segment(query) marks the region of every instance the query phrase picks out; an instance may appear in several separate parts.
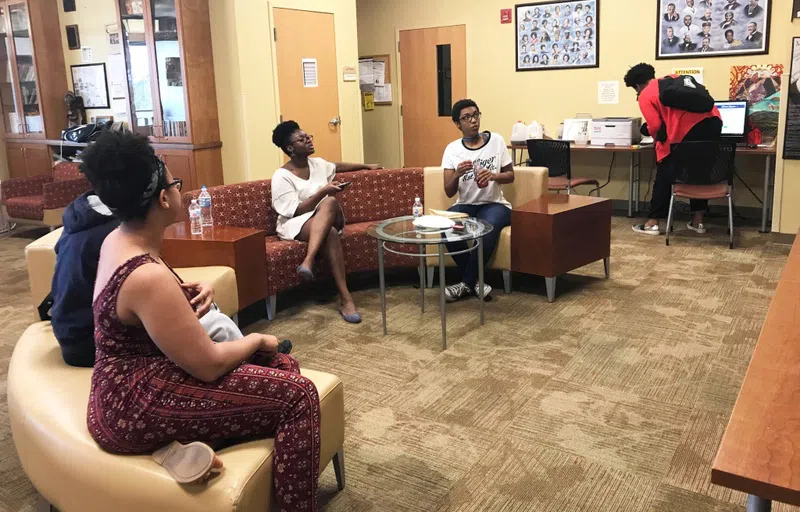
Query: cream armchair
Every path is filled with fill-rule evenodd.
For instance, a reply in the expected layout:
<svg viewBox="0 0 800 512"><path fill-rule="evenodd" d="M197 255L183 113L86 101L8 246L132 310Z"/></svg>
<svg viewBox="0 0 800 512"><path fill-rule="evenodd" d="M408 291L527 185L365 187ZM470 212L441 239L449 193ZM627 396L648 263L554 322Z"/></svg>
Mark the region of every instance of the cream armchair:
<svg viewBox="0 0 800 512"><path fill-rule="evenodd" d="M515 179L514 183L502 186L505 197L513 207L517 207L540 197L548 191L548 169L543 167L516 167L515 172ZM455 203L456 197L448 198L444 190L443 167L429 167L424 169L424 188L425 210L427 214L431 209L446 210ZM511 227L507 227L502 230L498 245L489 262L489 268L503 271L504 287L506 293L511 293ZM439 262L438 255L426 257L427 274L429 286L433 288L434 278L434 271ZM429 254L435 254L439 251L434 245L427 248ZM448 256L447 266L455 266L455 262Z"/></svg>

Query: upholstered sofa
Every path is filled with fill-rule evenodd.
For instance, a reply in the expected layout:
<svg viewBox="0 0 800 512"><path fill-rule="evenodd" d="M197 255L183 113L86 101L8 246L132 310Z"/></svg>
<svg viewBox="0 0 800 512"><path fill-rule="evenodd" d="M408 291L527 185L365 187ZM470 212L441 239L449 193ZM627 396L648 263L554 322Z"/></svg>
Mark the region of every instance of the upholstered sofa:
<svg viewBox="0 0 800 512"><path fill-rule="evenodd" d="M86 425L86 414L92 369L66 366L49 322L38 322L31 325L17 342L9 365L7 386L8 408L14 443L25 472L44 499L62 512L135 512L149 510L231 512L260 512L273 510L272 481L274 443L271 438L242 443L218 452L225 466L224 472L204 485L180 486L147 455L137 456L112 455L101 450L91 438ZM340 490L344 487L344 402L342 381L336 376L312 370L303 370L302 374L314 382L320 396L321 435L320 472L333 460ZM26 252L34 304L38 304L52 277L55 257L52 247L59 236L58 230L33 243ZM219 293L225 282L236 284L232 269L226 268L222 281L217 281L217 299L224 311L230 313L237 297L236 290ZM214 269L191 269L208 277ZM176 269L186 279L188 274Z"/></svg>
<svg viewBox="0 0 800 512"><path fill-rule="evenodd" d="M66 206L83 193L91 189L90 184L80 172L78 164L71 162L60 162L53 168L53 174L22 178L15 178L4 180L0 184L0 205L5 206L10 221L49 226L51 229L62 225L62 215Z"/></svg>

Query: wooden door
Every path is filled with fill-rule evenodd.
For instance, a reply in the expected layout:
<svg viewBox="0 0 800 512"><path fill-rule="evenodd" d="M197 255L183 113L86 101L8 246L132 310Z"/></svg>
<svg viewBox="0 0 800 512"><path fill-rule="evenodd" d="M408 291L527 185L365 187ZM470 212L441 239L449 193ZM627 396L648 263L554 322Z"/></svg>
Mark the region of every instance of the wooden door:
<svg viewBox="0 0 800 512"><path fill-rule="evenodd" d="M9 172L10 178L22 178L27 177L26 164L23 145L14 143L7 143L6 148Z"/></svg>
<svg viewBox="0 0 800 512"><path fill-rule="evenodd" d="M336 162L341 160L341 152L338 80L333 14L274 8L274 15L278 78L281 116L283 120L295 120L308 133L314 136L317 155L329 161ZM304 79L303 59L316 59L318 83L315 87L305 86ZM343 120L343 122L354 122L354 120Z"/></svg>
<svg viewBox="0 0 800 512"><path fill-rule="evenodd" d="M439 46L449 45L450 69L449 108L455 102L466 97L466 30L464 25L400 31L400 59L402 90L402 105L401 109L403 124L404 166L412 167L437 166L441 164L443 152L448 143L458 138L459 134L448 113L440 111L440 96L439 83L440 67L437 56Z"/></svg>
<svg viewBox="0 0 800 512"><path fill-rule="evenodd" d="M26 173L28 177L52 174L53 170L52 158L49 147L44 144L37 144L35 145L25 145L24 150L26 169Z"/></svg>

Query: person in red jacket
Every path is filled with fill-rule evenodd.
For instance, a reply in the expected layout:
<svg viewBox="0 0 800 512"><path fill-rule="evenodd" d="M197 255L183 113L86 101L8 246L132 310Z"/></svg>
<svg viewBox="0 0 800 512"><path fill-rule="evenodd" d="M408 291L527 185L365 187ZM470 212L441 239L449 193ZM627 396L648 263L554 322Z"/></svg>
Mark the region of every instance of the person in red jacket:
<svg viewBox="0 0 800 512"><path fill-rule="evenodd" d="M658 221L667 217L671 195L671 188L675 181L675 173L670 155L671 145L685 141L708 141L719 140L721 136L722 122L720 114L716 107L709 113L695 113L665 106L659 100L659 87L654 68L647 63L640 63L629 69L624 78L625 85L634 89L637 93L640 109L647 125L647 130L656 140L657 175L653 188L647 222L633 226L633 230L639 233L650 235L661 235ZM706 232L703 220L708 204L707 200L690 200L690 208L693 214L693 220L686 226L691 230L701 234Z"/></svg>

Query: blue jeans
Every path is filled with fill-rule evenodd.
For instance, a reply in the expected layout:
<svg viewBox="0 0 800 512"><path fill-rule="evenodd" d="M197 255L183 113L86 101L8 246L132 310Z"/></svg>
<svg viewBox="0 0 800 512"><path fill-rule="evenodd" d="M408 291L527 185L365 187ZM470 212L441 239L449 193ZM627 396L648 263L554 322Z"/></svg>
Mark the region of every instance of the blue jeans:
<svg viewBox="0 0 800 512"><path fill-rule="evenodd" d="M465 213L472 217L480 219L494 226L494 230L483 238L484 265L487 265L497 245L502 229L511 224L511 209L501 203L489 203L480 205L464 204L458 204L451 207L449 211ZM470 287L474 288L478 280L479 269L478 264L478 255L477 250L453 257L462 274L462 281ZM453 242L446 244L449 252L456 252L468 249L467 242Z"/></svg>

